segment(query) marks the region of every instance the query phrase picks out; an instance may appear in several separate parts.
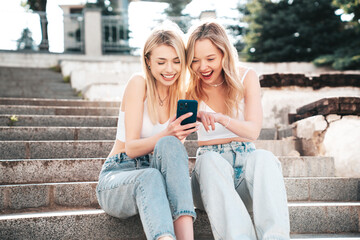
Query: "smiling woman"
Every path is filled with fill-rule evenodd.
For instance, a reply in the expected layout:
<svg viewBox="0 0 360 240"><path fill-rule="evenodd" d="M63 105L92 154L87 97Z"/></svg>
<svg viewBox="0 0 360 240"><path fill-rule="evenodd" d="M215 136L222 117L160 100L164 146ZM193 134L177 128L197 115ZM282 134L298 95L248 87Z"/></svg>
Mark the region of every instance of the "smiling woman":
<svg viewBox="0 0 360 240"><path fill-rule="evenodd" d="M100 206L110 215L120 218L127 218L139 213L147 239L180 239L193 240L193 221L196 216L192 199L188 168L188 156L186 150L181 141L191 133L197 130L196 123L181 125L182 121L192 114L185 114L176 119L175 113L178 100L184 96L184 87L186 67L185 62L185 48L180 30L174 25L166 25L153 29L145 43L142 56L143 74L137 74L130 78L125 90L120 109L118 121L117 135L113 148L103 166L99 178L97 189L97 195Z"/></svg>

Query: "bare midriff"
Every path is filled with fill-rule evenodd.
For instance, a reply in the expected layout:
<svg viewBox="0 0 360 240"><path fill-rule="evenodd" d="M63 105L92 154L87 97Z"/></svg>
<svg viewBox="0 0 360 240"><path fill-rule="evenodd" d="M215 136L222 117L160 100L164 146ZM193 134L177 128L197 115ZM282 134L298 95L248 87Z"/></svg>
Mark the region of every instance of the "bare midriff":
<svg viewBox="0 0 360 240"><path fill-rule="evenodd" d="M234 137L236 138L230 138L216 139L205 141L198 141L198 144L199 146L212 145L224 144L229 143L234 141L241 142L251 142L247 139L239 137Z"/></svg>

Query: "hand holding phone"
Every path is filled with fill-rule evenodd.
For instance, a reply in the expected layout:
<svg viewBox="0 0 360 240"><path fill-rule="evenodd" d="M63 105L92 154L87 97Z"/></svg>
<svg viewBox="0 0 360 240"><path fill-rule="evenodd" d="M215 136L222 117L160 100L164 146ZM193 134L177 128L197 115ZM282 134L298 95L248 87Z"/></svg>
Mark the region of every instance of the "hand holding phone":
<svg viewBox="0 0 360 240"><path fill-rule="evenodd" d="M181 125L185 125L187 124L196 122L197 112L198 102L195 100L188 100L182 99L178 101L177 108L177 114L176 118L180 117L180 116L190 112L194 113L189 117L185 119L181 122Z"/></svg>

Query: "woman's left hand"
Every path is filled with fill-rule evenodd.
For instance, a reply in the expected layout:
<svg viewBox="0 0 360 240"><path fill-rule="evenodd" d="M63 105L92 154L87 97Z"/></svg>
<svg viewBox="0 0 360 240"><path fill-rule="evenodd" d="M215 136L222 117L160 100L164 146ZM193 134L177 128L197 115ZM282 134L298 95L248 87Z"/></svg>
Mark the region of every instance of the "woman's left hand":
<svg viewBox="0 0 360 240"><path fill-rule="evenodd" d="M215 123L219 121L222 114L220 113L214 113L202 111L199 111L197 114L197 120L202 122L202 123L204 127L207 132L210 130L210 126L211 126L211 130L215 130Z"/></svg>

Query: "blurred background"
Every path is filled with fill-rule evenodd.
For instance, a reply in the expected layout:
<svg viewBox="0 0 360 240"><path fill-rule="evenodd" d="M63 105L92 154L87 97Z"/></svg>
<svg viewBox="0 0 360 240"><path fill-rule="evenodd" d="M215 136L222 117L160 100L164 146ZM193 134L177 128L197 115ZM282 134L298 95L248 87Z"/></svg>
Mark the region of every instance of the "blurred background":
<svg viewBox="0 0 360 240"><path fill-rule="evenodd" d="M0 0L0 50L5 51L40 52L88 54L85 50L85 12L98 9L101 16L99 32L92 33L101 37L100 55L139 55L144 40L153 27L165 20L169 19L177 23L186 34L191 25L203 18L217 18L226 28L237 50L242 61L257 62L312 62L318 66L329 66L333 69L338 70L360 69L360 3L356 0L305 0L301 1L293 0L224 0L220 1L212 0L155 0L151 1L127 0L14 0L10 1Z"/></svg>

